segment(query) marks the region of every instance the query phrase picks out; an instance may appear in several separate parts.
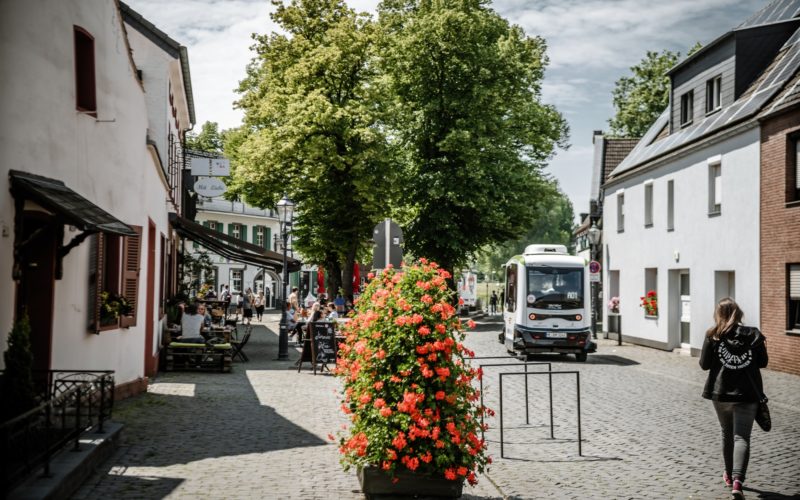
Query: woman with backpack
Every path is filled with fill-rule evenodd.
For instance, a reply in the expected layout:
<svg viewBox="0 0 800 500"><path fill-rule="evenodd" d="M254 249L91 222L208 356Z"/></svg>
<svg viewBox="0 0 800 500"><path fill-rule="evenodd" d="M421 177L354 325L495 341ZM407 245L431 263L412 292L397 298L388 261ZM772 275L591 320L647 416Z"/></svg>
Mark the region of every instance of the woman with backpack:
<svg viewBox="0 0 800 500"><path fill-rule="evenodd" d="M742 325L743 312L732 298L723 298L716 306L714 316L715 324L707 331L700 358L701 369L710 371L701 397L712 400L722 431L722 446L724 465L723 480L731 489L731 499L743 499L742 486L745 480L750 453L750 435L763 393L763 387L760 369L767 366L768 357L764 338L759 329Z"/></svg>

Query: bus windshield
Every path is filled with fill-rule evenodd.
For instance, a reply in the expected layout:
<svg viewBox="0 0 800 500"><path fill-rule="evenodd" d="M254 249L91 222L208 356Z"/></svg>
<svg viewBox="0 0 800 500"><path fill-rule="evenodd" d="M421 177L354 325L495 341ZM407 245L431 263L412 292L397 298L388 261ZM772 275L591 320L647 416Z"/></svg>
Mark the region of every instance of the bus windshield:
<svg viewBox="0 0 800 500"><path fill-rule="evenodd" d="M552 310L573 309L583 308L583 268L571 267L555 267L543 266L531 266L527 268L527 296L526 301L528 307Z"/></svg>

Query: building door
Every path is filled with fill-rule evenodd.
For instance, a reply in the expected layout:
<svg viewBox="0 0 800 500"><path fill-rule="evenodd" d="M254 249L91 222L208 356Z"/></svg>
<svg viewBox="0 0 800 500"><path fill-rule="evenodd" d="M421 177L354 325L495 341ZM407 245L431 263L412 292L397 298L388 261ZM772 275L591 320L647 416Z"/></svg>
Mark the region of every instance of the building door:
<svg viewBox="0 0 800 500"><path fill-rule="evenodd" d="M688 270L684 270L680 272L679 279L680 301L681 306L680 311L680 337L681 347L685 349L690 349L690 333L691 311L690 280L690 275Z"/></svg>
<svg viewBox="0 0 800 500"><path fill-rule="evenodd" d="M52 222L51 217L40 212L25 212L23 223L22 241L27 242L22 252L21 277L17 289L17 319L27 313L30 322L31 332L31 346L34 370L47 370L51 368L51 361L56 253L57 238L60 233Z"/></svg>
<svg viewBox="0 0 800 500"><path fill-rule="evenodd" d="M155 298L155 278L156 256L156 228L154 223L150 219L148 227L147 244L147 264L145 309L146 313L145 322L145 349L144 358L145 362L144 371L145 375L149 377L155 376L157 371L157 356L154 356L153 350L154 340L154 325L156 313L155 309L157 306Z"/></svg>

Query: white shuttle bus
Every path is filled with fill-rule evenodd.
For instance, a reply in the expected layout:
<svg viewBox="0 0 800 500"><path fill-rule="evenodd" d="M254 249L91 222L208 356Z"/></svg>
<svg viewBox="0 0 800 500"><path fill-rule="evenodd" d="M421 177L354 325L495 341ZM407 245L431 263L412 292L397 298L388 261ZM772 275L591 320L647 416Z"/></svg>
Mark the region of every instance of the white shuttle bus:
<svg viewBox="0 0 800 500"><path fill-rule="evenodd" d="M591 303L588 266L583 258L569 255L564 245L533 244L526 247L524 254L512 257L505 266L505 283L503 311L504 329L501 339L509 353L525 355L548 352L557 352L563 354L574 354L578 362L586 361L588 353L595 352L596 345L591 338Z"/></svg>

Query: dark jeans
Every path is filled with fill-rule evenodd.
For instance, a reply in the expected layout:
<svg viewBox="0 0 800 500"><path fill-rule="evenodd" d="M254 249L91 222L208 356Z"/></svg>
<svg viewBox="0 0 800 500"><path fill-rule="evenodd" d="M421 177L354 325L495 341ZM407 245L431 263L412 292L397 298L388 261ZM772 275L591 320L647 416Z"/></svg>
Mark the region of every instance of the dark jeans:
<svg viewBox="0 0 800 500"><path fill-rule="evenodd" d="M262 305L258 305L260 306L256 306L256 311L257 319L260 320L262 319L263 312L264 310L264 306Z"/></svg>
<svg viewBox="0 0 800 500"><path fill-rule="evenodd" d="M750 436L758 406L758 402L728 402L712 401L721 426L723 444L722 448L725 465L725 469L731 477L744 482L750 454Z"/></svg>

